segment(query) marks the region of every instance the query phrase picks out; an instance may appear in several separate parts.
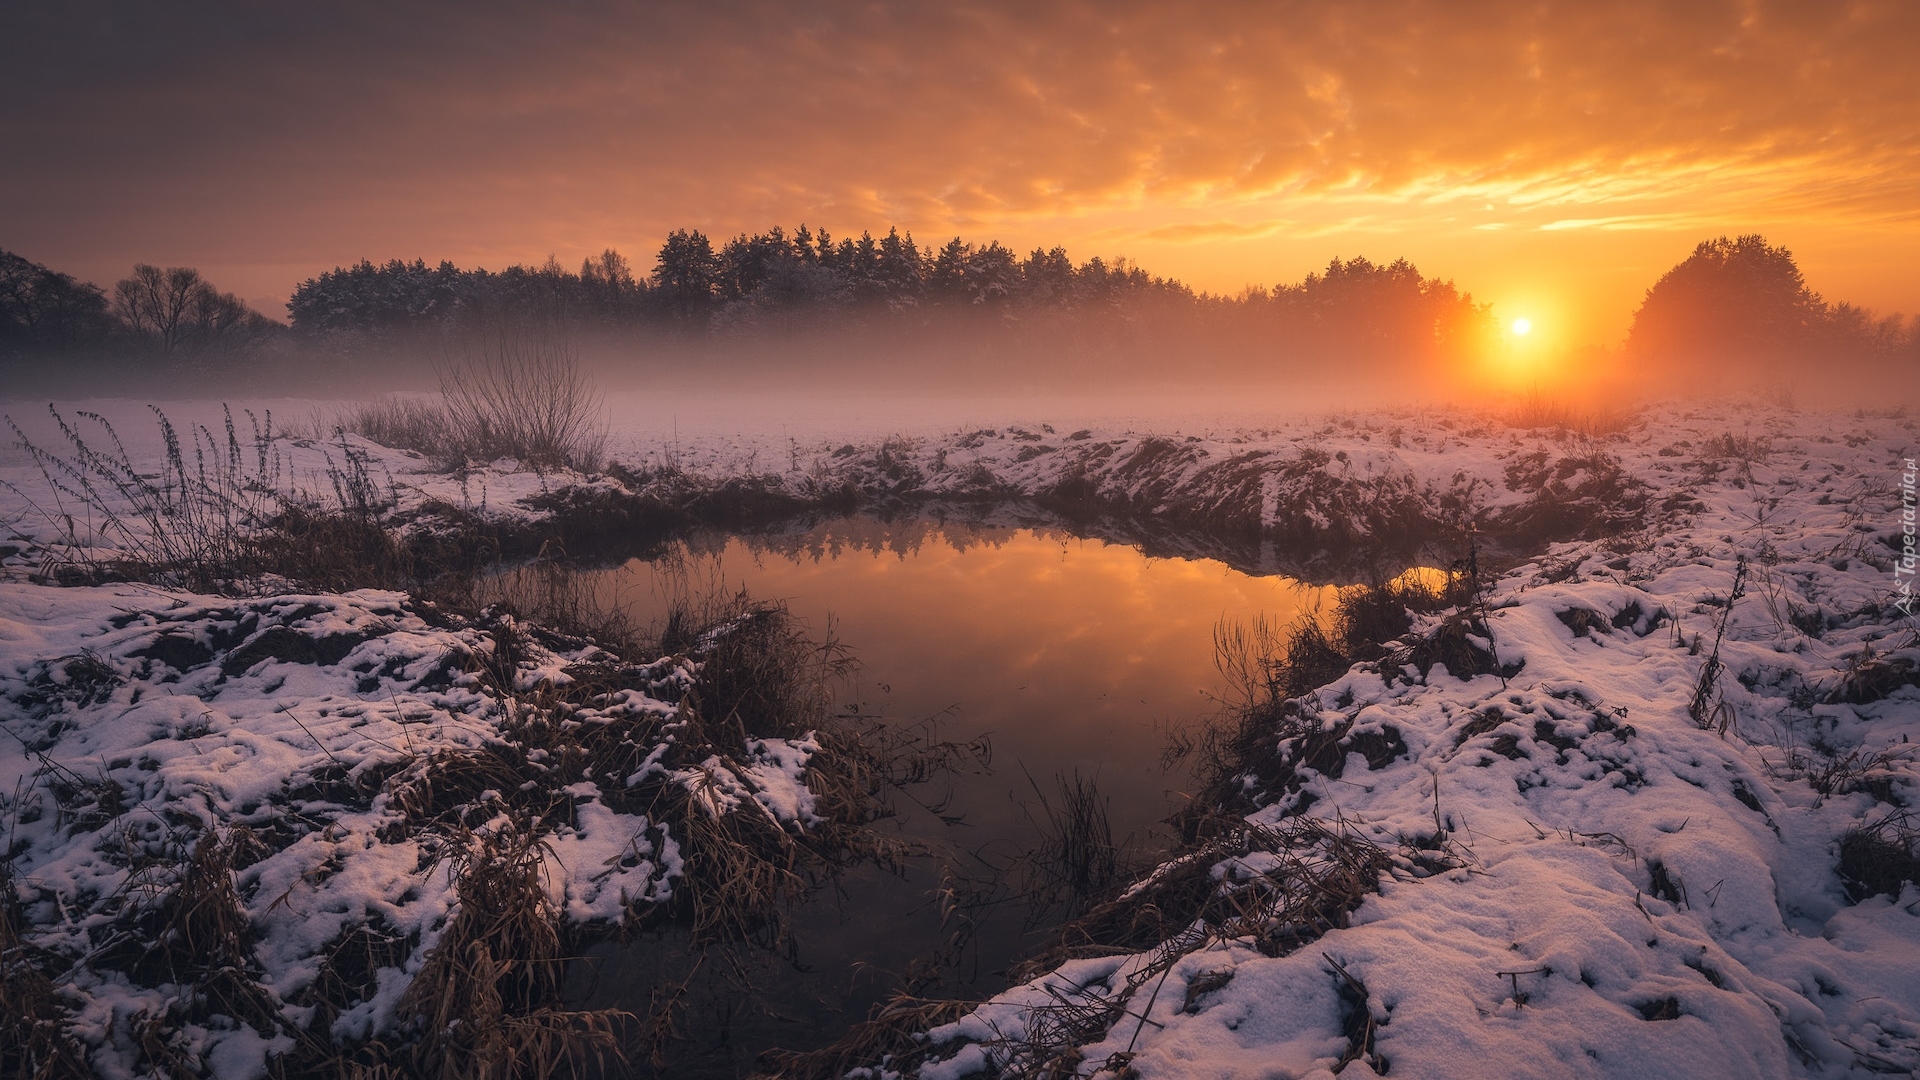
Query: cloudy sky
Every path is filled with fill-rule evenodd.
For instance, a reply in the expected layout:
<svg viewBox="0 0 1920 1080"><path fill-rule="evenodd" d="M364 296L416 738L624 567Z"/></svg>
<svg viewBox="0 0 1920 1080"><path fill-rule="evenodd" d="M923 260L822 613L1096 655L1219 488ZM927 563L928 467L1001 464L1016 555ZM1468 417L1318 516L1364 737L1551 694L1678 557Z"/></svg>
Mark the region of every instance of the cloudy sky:
<svg viewBox="0 0 1920 1080"><path fill-rule="evenodd" d="M1920 312L1920 8L1907 0L1857 3L1128 3L611 3L107 2L20 0L0 7L0 247L108 285L135 262L197 266L219 285L266 306L318 271L363 258L421 257L496 267L555 256L568 265L611 245L647 265L668 229L696 227L718 237L802 222L843 234L898 225L924 242L997 238L1018 248L1063 245L1077 258L1120 255L1209 291L1296 280L1334 256L1405 257L1498 305L1578 340L1617 341L1644 289L1703 238L1756 231L1794 250L1815 289L1886 311Z"/></svg>

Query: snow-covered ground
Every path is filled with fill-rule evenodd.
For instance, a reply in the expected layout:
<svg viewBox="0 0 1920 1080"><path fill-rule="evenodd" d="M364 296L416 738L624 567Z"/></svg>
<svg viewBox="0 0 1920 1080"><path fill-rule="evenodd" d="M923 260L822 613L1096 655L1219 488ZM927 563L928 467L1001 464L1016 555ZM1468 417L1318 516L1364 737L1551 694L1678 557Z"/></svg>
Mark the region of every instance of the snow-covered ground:
<svg viewBox="0 0 1920 1080"><path fill-rule="evenodd" d="M1302 702L1300 726L1273 735L1287 785L1255 793L1254 822L1278 826L1300 813L1384 846L1398 863L1345 926L1289 954L1268 957L1246 940L1213 941L1178 958L1158 982L1133 977L1170 959L1158 951L1071 963L930 1034L942 1048L917 1076L957 1077L1023 1053L1065 1014L1121 992L1134 994L1111 1031L1078 1047L1086 1066L1141 1076L1322 1076L1347 1053L1346 976L1364 985L1373 1041L1350 1071L1381 1062L1408 1076L1735 1077L1909 1072L1920 1066L1920 892L1911 880L1881 894L1839 873L1842 839L1866 829L1889 841L1920 794L1920 639L1903 601L1902 484L1911 489L1916 442L1911 419L1746 413L1737 428L1716 411L1665 410L1600 445L1667 510L1626 536L1559 545L1505 574L1487 597L1493 652L1512 677L1363 664ZM1455 442L1461 467L1490 480L1544 444L1514 432L1447 434L1427 429L1421 449ZM1724 625L1723 675L1699 725L1688 710ZM1310 437L1375 462L1384 451L1334 424ZM1321 731L1344 732L1337 766L1304 760L1303 743ZM1444 846L1454 867L1434 874L1414 856ZM1403 744L1405 752L1370 760L1359 747Z"/></svg>
<svg viewBox="0 0 1920 1080"><path fill-rule="evenodd" d="M1920 638L1903 602L1902 504L1920 447L1912 417L1798 414L1749 403L1651 408L1622 430L1590 436L1514 429L1473 413L1416 409L1336 416L1142 412L1051 402L875 406L637 402L614 427L612 459L656 484L711 485L746 476L803 499L850 486L868 496L1084 500L1144 517L1341 546L1398 539L1389 532L1476 524L1537 545L1488 587L1482 648L1510 673L1457 678L1444 665L1361 665L1297 705L1248 801L1259 826L1306 818L1381 848L1392 867L1343 925L1286 950L1199 934L1187 946L1073 961L930 1034L924 1060L897 1063L926 1078L971 1075L1058 1035L1061 1016L1116 1006L1112 1027L1076 1036L1081 1071L1157 1077L1307 1076L1390 1065L1394 1076L1730 1077L1902 1073L1920 1068L1920 909L1906 809L1920 798ZM60 589L26 581L64 527L27 507L40 471L12 450L0 458L0 698L0 789L27 941L78 962L60 994L102 1072L135 1072L135 1020L183 994L96 963L130 898L155 899L169 887L130 853L171 829L245 825L267 833L289 805L314 825L238 874L262 983L296 1024L323 945L371 913L415 945L339 1023L348 1034L376 1029L456 901L444 877L383 822L404 762L436 747L479 749L502 737L482 687L445 658L489 648L478 627L434 623L394 593L217 599L132 584ZM670 886L674 838L583 788L552 852L552 902L574 920L603 919ZM436 501L524 518L527 498L589 481L497 464L459 478L430 474L410 455L351 441L408 507ZM805 744L735 748L736 784L790 830L805 827ZM194 1051L218 1075L249 1075L275 1045L272 1033L201 1015ZM288 481L319 488L339 442L276 443ZM1874 836L1893 885L1841 874L1842 839ZM101 404L142 461L161 450L138 406ZM1277 865L1252 854L1215 868L1223 888L1245 886ZM519 677L563 679L568 656L533 650ZM670 710L666 686L595 708ZM63 451L51 422L14 412L31 440ZM172 418L220 428L220 410L196 403ZM1725 672L1696 706L1703 669L1716 655ZM1338 732L1338 755L1300 751L1323 732ZM276 419L314 409L279 402Z"/></svg>

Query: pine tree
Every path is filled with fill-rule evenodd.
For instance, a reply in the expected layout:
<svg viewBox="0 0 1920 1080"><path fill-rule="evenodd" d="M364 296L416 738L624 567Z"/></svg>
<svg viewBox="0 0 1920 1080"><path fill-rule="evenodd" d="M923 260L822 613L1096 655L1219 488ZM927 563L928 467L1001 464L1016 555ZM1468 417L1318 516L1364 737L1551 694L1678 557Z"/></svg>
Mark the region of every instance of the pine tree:
<svg viewBox="0 0 1920 1080"><path fill-rule="evenodd" d="M670 234L658 254L651 282L674 318L685 321L704 316L712 304L720 279L721 264L706 236L699 232L682 229Z"/></svg>

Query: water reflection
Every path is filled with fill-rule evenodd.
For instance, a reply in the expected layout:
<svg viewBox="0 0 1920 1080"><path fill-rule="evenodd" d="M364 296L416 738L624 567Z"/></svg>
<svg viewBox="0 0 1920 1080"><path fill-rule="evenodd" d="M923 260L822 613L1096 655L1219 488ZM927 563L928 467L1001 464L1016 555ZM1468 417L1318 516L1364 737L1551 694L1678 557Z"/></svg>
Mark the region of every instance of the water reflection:
<svg viewBox="0 0 1920 1080"><path fill-rule="evenodd" d="M721 986L693 998L684 1028L707 1046L674 1066L671 1075L733 1075L748 1072L755 1053L773 1044L801 1050L829 1042L897 983L873 973L901 971L946 939L931 893L946 867L977 875L1034 845L1037 802L1029 776L1043 786L1075 771L1098 778L1116 838L1151 847L1150 831L1178 805L1186 768L1162 768L1170 733L1194 730L1213 716L1225 682L1213 663L1213 629L1221 619L1284 624L1333 602L1332 590L1278 577L1252 577L1213 560L1148 557L1135 548L1041 529L854 517L777 535L699 537L681 543L664 557L599 572L596 589L642 624L658 620L685 598L745 591L756 600L782 600L818 633L828 632L852 648L862 667L842 698L863 710L904 724L938 717L944 737L965 740L986 732L995 747L992 774L954 776L921 796L965 817L957 828L904 799L898 828L950 851L946 860L919 860L904 881L868 869L851 873L797 919L805 976L769 963L753 977L760 1011ZM1026 912L1009 905L984 914L970 967L947 974L942 993L988 994L1002 987L995 975L1021 955ZM644 953L608 953L587 1003L644 1008L658 975L685 967L672 938Z"/></svg>
<svg viewBox="0 0 1920 1080"><path fill-rule="evenodd" d="M1310 587L1286 578L1248 576L1213 560L1151 559L1134 548L1034 529L998 529L852 517L787 536L717 538L683 544L666 560L629 562L608 580L641 619L659 618L677 596L743 588L756 599L781 600L819 632L830 626L863 665L849 698L866 710L904 721L941 716L950 736L992 735L1002 798L968 802L969 820L986 835L1021 828L1019 762L1038 778L1069 771L1099 772L1118 834L1143 833L1170 809L1160 764L1168 729L1186 727L1211 714L1222 683L1213 661L1212 629L1220 619L1247 620L1262 615L1283 625L1331 600L1331 587Z"/></svg>

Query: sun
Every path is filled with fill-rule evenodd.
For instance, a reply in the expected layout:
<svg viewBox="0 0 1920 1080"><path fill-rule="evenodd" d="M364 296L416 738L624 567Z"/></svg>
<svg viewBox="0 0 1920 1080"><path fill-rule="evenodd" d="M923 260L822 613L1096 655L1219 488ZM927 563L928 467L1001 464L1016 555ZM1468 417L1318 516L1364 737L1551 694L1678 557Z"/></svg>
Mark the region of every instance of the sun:
<svg viewBox="0 0 1920 1080"><path fill-rule="evenodd" d="M1516 336L1525 336L1530 333L1532 326L1530 319L1526 318L1518 318L1513 321L1510 327L1511 333Z"/></svg>

